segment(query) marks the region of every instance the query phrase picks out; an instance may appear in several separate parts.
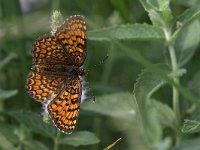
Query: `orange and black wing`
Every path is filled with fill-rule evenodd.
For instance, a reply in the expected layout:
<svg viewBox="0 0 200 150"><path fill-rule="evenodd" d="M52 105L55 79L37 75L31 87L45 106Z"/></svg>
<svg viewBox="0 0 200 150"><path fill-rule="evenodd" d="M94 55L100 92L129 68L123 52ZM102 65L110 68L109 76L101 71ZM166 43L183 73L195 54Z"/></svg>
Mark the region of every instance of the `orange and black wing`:
<svg viewBox="0 0 200 150"><path fill-rule="evenodd" d="M77 118L79 114L79 109L81 98L81 84L80 79L74 79L70 81L69 81L65 87L55 99L51 101L47 107L48 107L48 112L57 128L63 132L68 134L72 133L75 127L77 122Z"/></svg>
<svg viewBox="0 0 200 150"><path fill-rule="evenodd" d="M46 35L41 37L37 40L36 40L32 47L32 52L33 62L35 65L46 64L60 64L69 65L73 65L73 61L67 53L66 55L66 53L62 46L57 42L55 37L53 36L46 36Z"/></svg>
<svg viewBox="0 0 200 150"><path fill-rule="evenodd" d="M56 38L73 60L73 64L80 67L83 64L86 57L86 46L87 42L86 35L86 22L85 22L83 17L79 15L75 15L70 17L56 30L55 36Z"/></svg>
<svg viewBox="0 0 200 150"><path fill-rule="evenodd" d="M36 100L42 102L46 102L46 101L54 99L59 93L60 91L64 86L64 82L65 78L63 77L57 76L53 76L43 75L39 74L34 71L30 71L27 78L26 88L29 94Z"/></svg>

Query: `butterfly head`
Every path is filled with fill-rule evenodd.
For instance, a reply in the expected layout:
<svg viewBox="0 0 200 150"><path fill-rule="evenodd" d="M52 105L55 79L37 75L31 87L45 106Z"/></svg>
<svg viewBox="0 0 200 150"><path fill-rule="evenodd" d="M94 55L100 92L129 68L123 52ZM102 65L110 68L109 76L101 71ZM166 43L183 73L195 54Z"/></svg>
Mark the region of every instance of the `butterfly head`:
<svg viewBox="0 0 200 150"><path fill-rule="evenodd" d="M82 68L80 68L79 71L79 75L81 76L85 76L87 74L85 70Z"/></svg>

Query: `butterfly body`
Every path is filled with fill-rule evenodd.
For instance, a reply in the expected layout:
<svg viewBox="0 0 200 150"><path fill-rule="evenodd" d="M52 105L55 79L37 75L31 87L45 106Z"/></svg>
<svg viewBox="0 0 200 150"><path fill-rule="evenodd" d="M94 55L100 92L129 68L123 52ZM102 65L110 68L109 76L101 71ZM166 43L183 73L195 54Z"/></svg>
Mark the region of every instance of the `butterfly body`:
<svg viewBox="0 0 200 150"><path fill-rule="evenodd" d="M60 65L55 65L51 64L53 65L39 65L33 66L32 65L31 70L38 72L37 73L49 75L65 76L67 78L73 77L84 76L86 73L84 69L76 66Z"/></svg>
<svg viewBox="0 0 200 150"><path fill-rule="evenodd" d="M41 102L44 106L56 127L61 131L65 133L72 133L75 128L77 122L77 118L79 114L80 105L82 93L82 86L80 76L86 75L82 66L85 60L86 56L86 46L87 42L86 37L86 24L83 17L79 15L75 15L70 17L61 25L53 35L45 35L41 37L33 44L32 51L33 64L27 78L26 88L29 94L37 101Z"/></svg>

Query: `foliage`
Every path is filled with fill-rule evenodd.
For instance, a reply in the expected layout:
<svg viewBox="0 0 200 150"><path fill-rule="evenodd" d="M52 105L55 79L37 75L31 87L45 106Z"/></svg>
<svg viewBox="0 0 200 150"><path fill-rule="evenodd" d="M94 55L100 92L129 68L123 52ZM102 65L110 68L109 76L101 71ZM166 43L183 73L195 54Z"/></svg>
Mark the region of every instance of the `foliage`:
<svg viewBox="0 0 200 150"><path fill-rule="evenodd" d="M77 149L90 150L109 149L144 150L197 150L200 146L199 138L200 112L199 92L200 88L199 69L200 17L200 8L199 2L192 0L176 0L172 1L166 0L141 0L137 1L129 0L98 0L94 1L64 0L51 1L47 0L35 0L31 1L21 0L13 1L12 6L8 0L0 0L1 13L0 28L0 123L0 149L27 150L37 149L48 150ZM26 92L24 86L26 82L26 77L32 64L31 51L31 46L38 37L53 30L60 24L60 20L50 20L52 13L55 9L60 16L56 19L66 18L73 14L81 14L85 16L88 27L88 37L87 56L84 67L89 70L86 76L88 100L82 103L78 124L75 131L71 135L66 135L57 130L52 123L40 114L43 110ZM104 61L99 61L108 54L109 58ZM95 94L95 102L89 99Z"/></svg>

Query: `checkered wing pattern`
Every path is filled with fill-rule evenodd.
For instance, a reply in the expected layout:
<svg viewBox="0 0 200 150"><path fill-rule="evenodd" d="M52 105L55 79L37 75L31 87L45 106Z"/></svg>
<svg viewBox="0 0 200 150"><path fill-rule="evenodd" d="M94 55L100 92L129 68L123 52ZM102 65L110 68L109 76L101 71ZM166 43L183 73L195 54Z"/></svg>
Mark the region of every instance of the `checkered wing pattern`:
<svg viewBox="0 0 200 150"><path fill-rule="evenodd" d="M79 113L79 109L81 98L81 84L80 79L74 79L68 82L66 86L55 99L50 102L48 106L48 111L54 123L58 129L65 133L71 133L74 129L77 122L77 118Z"/></svg>
<svg viewBox="0 0 200 150"><path fill-rule="evenodd" d="M53 36L42 36L33 44L32 49L32 55L34 64L38 65L45 64L58 64L69 65L73 65L73 61L72 59L67 52L63 49L62 45L59 44L59 42L57 42L55 37Z"/></svg>
<svg viewBox="0 0 200 150"><path fill-rule="evenodd" d="M82 91L81 86L81 82L79 78L83 73L80 68L83 64L85 60L86 56L86 46L87 42L86 35L86 24L83 17L78 15L74 15L65 21L57 30L54 34L50 35L45 35L36 40L32 47L32 51L33 65L31 70L28 75L27 79L26 88L29 94L36 100L40 102L45 103L45 110L47 110L54 123L58 129L65 133L71 133L74 129L77 122L77 116L78 118Z"/></svg>
<svg viewBox="0 0 200 150"><path fill-rule="evenodd" d="M62 77L43 75L37 73L33 71L30 71L28 75L26 86L26 88L29 94L36 100L42 102L46 102L46 101L54 99L60 91L60 89L62 89L64 85L64 80L66 80Z"/></svg>
<svg viewBox="0 0 200 150"><path fill-rule="evenodd" d="M55 34L56 39L60 42L63 47L67 52L73 60L74 65L77 66L82 66L86 57L86 46L87 42L86 35L86 24L83 17L78 15L73 15L75 16L72 16L63 23L60 28L58 28Z"/></svg>

